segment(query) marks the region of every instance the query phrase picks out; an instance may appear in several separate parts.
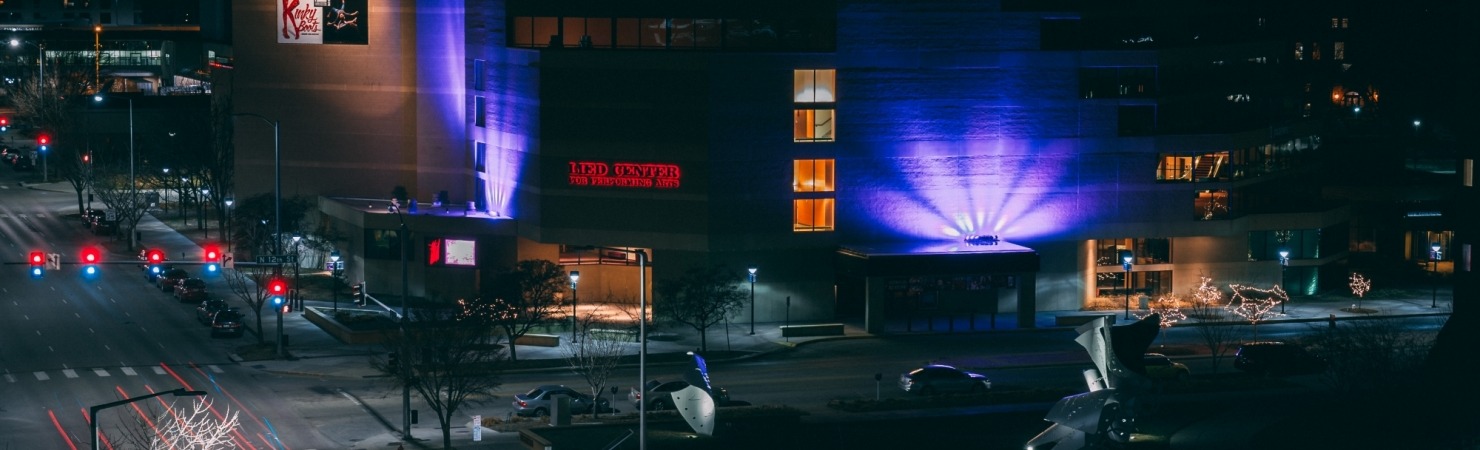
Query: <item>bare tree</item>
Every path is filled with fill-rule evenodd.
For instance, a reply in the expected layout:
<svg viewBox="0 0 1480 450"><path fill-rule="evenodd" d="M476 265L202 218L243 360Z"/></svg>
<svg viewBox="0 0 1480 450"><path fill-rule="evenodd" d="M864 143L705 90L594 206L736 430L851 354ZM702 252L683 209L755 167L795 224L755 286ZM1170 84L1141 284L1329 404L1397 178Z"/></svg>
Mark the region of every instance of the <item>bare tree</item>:
<svg viewBox="0 0 1480 450"><path fill-rule="evenodd" d="M93 189L100 201L111 210L118 225L119 232L127 234L126 239L128 243L127 250L131 252L135 247L134 235L133 231L150 206L147 201L134 186L130 186L128 177L126 173L118 173L110 167L100 166L98 172L93 178Z"/></svg>
<svg viewBox="0 0 1480 450"><path fill-rule="evenodd" d="M226 450L240 448L233 436L239 428L239 411L228 410L218 416L212 409L212 403L207 399L197 397L190 409L181 408L175 409L171 403L170 410L155 414L151 407L149 417L138 415L129 415L130 420L125 420L117 428L116 438L111 440L114 449L125 449L127 445L148 450ZM127 410L120 410L119 415L125 415Z"/></svg>
<svg viewBox="0 0 1480 450"><path fill-rule="evenodd" d="M743 308L747 295L741 290L739 273L721 265L690 268L678 279L659 285L654 310L656 314L682 324L687 325L697 331L701 339L700 352L707 351L706 329L721 322L731 314Z"/></svg>
<svg viewBox="0 0 1480 450"><path fill-rule="evenodd" d="M582 377L590 388L595 404L599 406L602 392L615 368L621 361L625 348L624 342L608 333L593 332L593 325L599 320L595 315L588 313L580 319L581 329L579 341L567 341L563 345L566 360L572 370ZM599 416L599 407L593 407L593 416Z"/></svg>
<svg viewBox="0 0 1480 450"><path fill-rule="evenodd" d="M65 71L61 68L53 67L36 82L16 84L6 90L19 115L29 118L34 125L50 135L56 144L47 152L56 154L48 157L47 163L42 165L44 169L55 171L59 178L67 180L73 187L77 200L79 213L83 208L83 193L87 187L88 179L86 172L87 162L83 161L83 155L89 152L87 145L82 138L87 132L79 128L75 108L68 108L68 99L86 94L89 88L85 74L77 71Z"/></svg>
<svg viewBox="0 0 1480 450"><path fill-rule="evenodd" d="M254 313L256 324L255 330L258 344L264 343L264 335L262 325L262 319L263 307L270 296L266 291L266 287L271 278L277 274L277 268L273 266L244 266L240 265L235 269L222 271L229 290L245 303Z"/></svg>
<svg viewBox="0 0 1480 450"><path fill-rule="evenodd" d="M489 299L481 298L468 301L467 311L480 323L487 327L501 330L508 341L509 359L517 361L517 353L515 341L537 327L550 323L554 319L558 306L557 293L562 293L569 280L562 266L547 260L524 260L518 262L513 270L504 274L505 294L501 297Z"/></svg>
<svg viewBox="0 0 1480 450"><path fill-rule="evenodd" d="M1238 322L1233 321L1222 305L1222 295L1211 278L1203 276L1199 287L1194 290L1193 300L1190 305L1190 316L1197 319L1196 329L1204 345L1209 351L1212 368L1215 373L1222 359L1230 349L1239 334Z"/></svg>
<svg viewBox="0 0 1480 450"><path fill-rule="evenodd" d="M474 395L490 395L502 383L499 374L507 358L502 349L484 343L487 332L486 324L459 311L415 309L406 317L410 319L404 334L397 334L386 344L393 349L409 349L410 354L393 365L384 357L372 360L372 366L386 374L399 386L411 386L436 413L442 432L444 449L451 449L451 421L457 411Z"/></svg>

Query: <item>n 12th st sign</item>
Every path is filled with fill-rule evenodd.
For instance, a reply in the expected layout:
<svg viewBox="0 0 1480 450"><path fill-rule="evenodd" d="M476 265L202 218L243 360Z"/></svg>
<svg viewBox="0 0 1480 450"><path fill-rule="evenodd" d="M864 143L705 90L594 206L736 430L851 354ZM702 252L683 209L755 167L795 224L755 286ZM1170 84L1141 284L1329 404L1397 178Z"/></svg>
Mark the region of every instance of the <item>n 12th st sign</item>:
<svg viewBox="0 0 1480 450"><path fill-rule="evenodd" d="M259 264L290 264L294 262L293 255L260 255L255 257L255 262Z"/></svg>

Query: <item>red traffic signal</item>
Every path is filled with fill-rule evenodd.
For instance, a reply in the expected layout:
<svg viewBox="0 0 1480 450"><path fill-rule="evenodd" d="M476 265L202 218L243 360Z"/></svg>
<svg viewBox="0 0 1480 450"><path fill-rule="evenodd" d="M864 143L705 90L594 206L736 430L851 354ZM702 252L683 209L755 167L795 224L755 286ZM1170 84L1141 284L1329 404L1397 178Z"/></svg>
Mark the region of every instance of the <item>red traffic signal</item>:
<svg viewBox="0 0 1480 450"><path fill-rule="evenodd" d="M82 254L81 259L84 264L96 264L101 262L101 255L97 249L89 247L84 249Z"/></svg>
<svg viewBox="0 0 1480 450"><path fill-rule="evenodd" d="M268 282L268 295L273 296L281 296L286 294L287 287L285 281L279 278L274 278Z"/></svg>
<svg viewBox="0 0 1480 450"><path fill-rule="evenodd" d="M163 250L157 249L150 249L147 253L147 259L148 263L153 264L159 264L163 262L165 258Z"/></svg>
<svg viewBox="0 0 1480 450"><path fill-rule="evenodd" d="M28 260L31 266L40 266L44 264L46 259L44 252L34 251L30 252Z"/></svg>
<svg viewBox="0 0 1480 450"><path fill-rule="evenodd" d="M207 245L204 250L204 257L206 261L210 262L214 262L219 261L221 256L218 248L213 245Z"/></svg>

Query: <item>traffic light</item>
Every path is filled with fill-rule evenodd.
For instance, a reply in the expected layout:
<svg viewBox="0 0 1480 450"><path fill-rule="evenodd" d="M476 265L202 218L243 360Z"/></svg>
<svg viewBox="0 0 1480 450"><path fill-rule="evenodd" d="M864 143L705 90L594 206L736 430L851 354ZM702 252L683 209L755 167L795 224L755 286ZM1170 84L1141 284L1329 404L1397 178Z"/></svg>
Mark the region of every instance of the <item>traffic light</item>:
<svg viewBox="0 0 1480 450"><path fill-rule="evenodd" d="M97 264L101 264L101 255L98 249L92 247L88 247L83 249L80 259L83 265L83 274L87 276L92 276L98 274L99 270Z"/></svg>
<svg viewBox="0 0 1480 450"><path fill-rule="evenodd" d="M39 146L39 150L45 152L48 148L50 140L48 135L42 134L37 137L37 142Z"/></svg>
<svg viewBox="0 0 1480 450"><path fill-rule="evenodd" d="M8 117L0 117L0 131L5 131L7 130L9 125L9 121Z"/></svg>
<svg viewBox="0 0 1480 450"><path fill-rule="evenodd" d="M152 276L159 276L163 271L162 265L165 259L165 255L163 250L155 248L147 250L146 257L147 268Z"/></svg>
<svg viewBox="0 0 1480 450"><path fill-rule="evenodd" d="M220 268L221 253L216 245L206 245L203 252L204 254L204 272L208 274L214 274L218 272Z"/></svg>
<svg viewBox="0 0 1480 450"><path fill-rule="evenodd" d="M280 307L284 305L285 301L285 296L287 292L287 287L286 283L283 279L274 277L268 282L267 291L271 305L275 307Z"/></svg>
<svg viewBox="0 0 1480 450"><path fill-rule="evenodd" d="M364 307L365 303L364 281L360 283L357 283L352 286L352 295L355 305Z"/></svg>
<svg viewBox="0 0 1480 450"><path fill-rule="evenodd" d="M44 265L46 261L45 253L40 251L34 251L29 254L28 260L30 268L29 271L33 278L41 278L44 274Z"/></svg>

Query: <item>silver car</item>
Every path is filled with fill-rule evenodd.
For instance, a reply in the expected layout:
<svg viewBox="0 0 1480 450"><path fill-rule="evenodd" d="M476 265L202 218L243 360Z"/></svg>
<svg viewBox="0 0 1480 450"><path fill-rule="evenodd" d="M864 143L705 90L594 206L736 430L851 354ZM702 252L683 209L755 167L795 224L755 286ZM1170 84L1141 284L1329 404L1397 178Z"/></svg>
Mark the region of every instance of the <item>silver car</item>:
<svg viewBox="0 0 1480 450"><path fill-rule="evenodd" d="M991 382L984 375L959 369L946 365L928 365L903 374L899 377L899 387L906 392L914 394L930 395L947 392L983 392L991 388Z"/></svg>
<svg viewBox="0 0 1480 450"><path fill-rule="evenodd" d="M611 412L610 403L607 399L603 398L593 401L589 394L585 394L563 385L543 385L534 388L525 393L515 395L513 403L515 413L521 416L547 416L551 412L554 395L565 395L571 398L569 404L572 414L587 414L592 412L593 405L598 405L601 413Z"/></svg>

